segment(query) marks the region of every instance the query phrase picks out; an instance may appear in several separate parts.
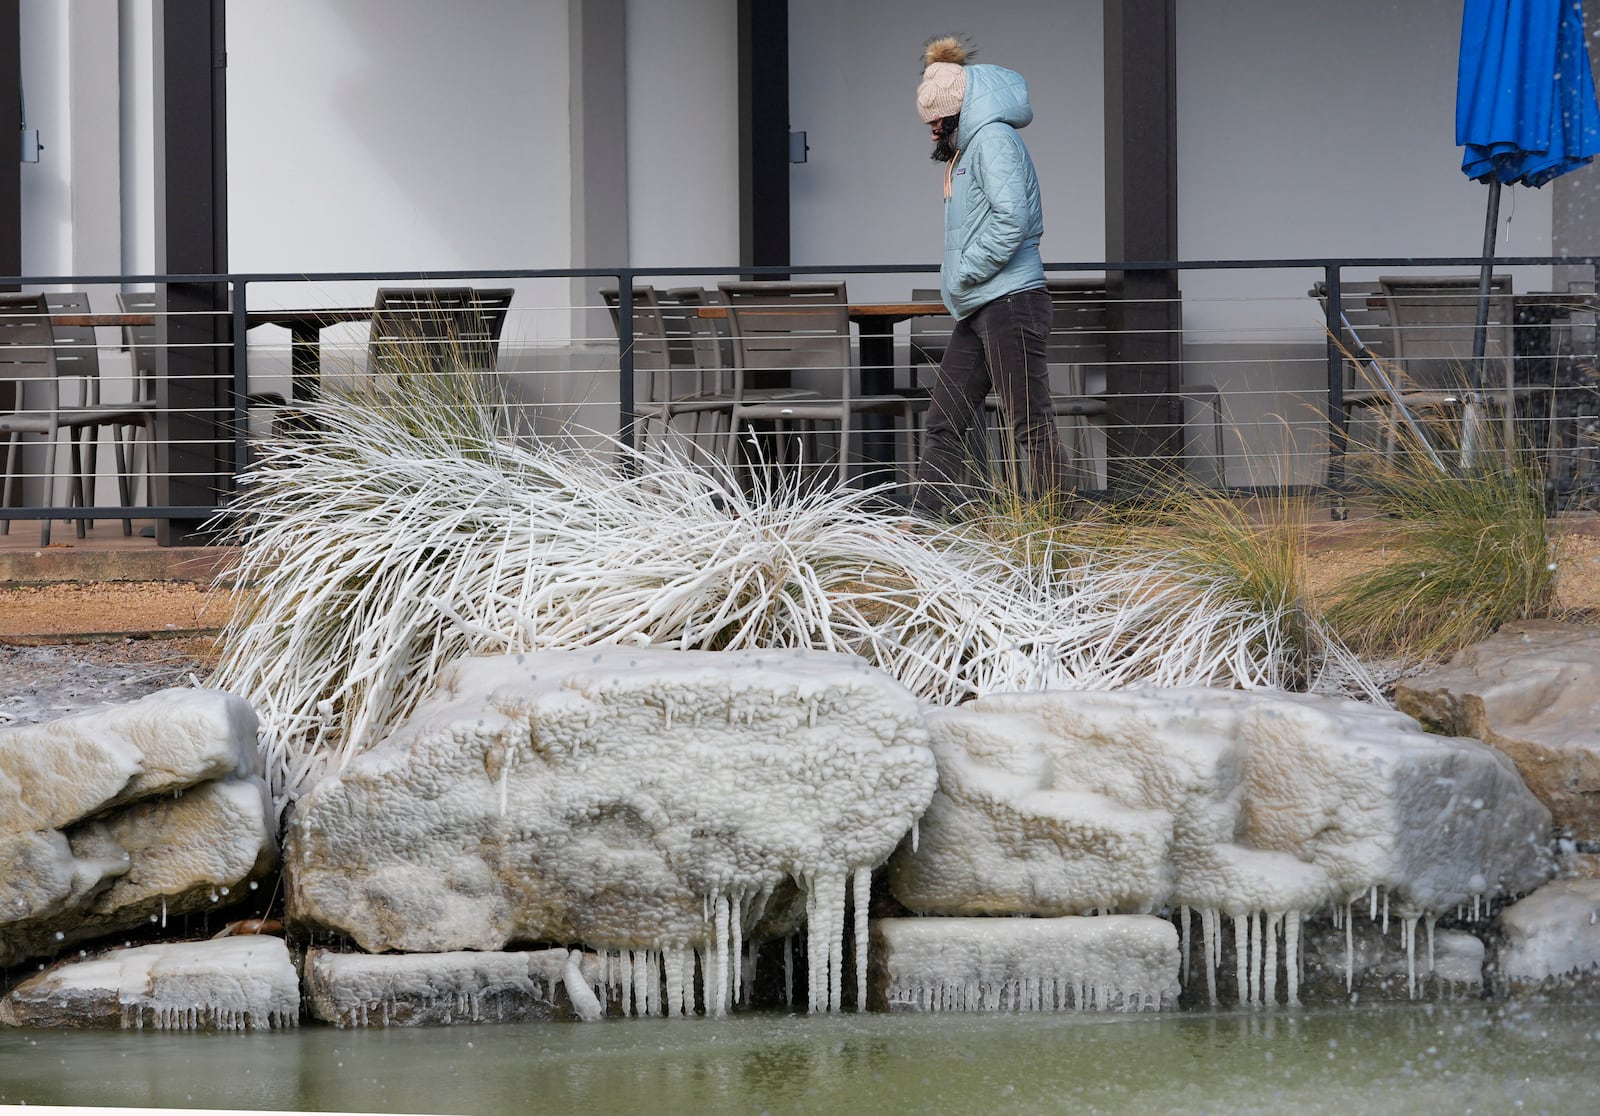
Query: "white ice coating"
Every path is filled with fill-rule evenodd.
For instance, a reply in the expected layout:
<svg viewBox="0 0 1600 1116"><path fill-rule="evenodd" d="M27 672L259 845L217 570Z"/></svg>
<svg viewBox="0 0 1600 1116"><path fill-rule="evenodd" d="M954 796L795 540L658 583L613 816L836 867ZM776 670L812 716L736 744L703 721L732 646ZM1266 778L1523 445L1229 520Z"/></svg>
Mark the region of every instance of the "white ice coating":
<svg viewBox="0 0 1600 1116"><path fill-rule="evenodd" d="M1159 1010L1174 1006L1179 989L1177 934L1172 922L1149 916L1108 915L1095 917L1023 918L897 918L873 920L872 933L884 1000L890 1011L960 1011L1051 1012L1074 1010L1121 1011Z"/></svg>
<svg viewBox="0 0 1600 1116"><path fill-rule="evenodd" d="M438 690L397 733L300 799L287 840L290 918L347 933L369 951L494 950L514 941L579 943L604 952L629 951L617 977L624 1010L641 1015L680 1006L697 967L687 951L705 951L703 998L708 1015L725 1013L743 990L744 942L785 936L799 929L805 909L813 1010L837 1010L841 1002L844 921L853 880L885 860L927 805L936 777L922 712L915 698L891 678L852 656L804 651L720 653L613 647L462 660L442 673ZM682 978L674 995L664 956Z"/></svg>
<svg viewBox="0 0 1600 1116"><path fill-rule="evenodd" d="M1277 692L1171 689L995 695L928 717L940 773L939 789L922 820L919 850L903 847L891 861L890 886L899 902L922 914L1079 914L1093 910L1138 913L1187 907L1200 910L1207 954L1216 962L1224 918L1231 921L1241 1003L1292 1001L1299 987L1282 978L1297 969L1301 917L1366 897L1373 917L1386 922L1391 911L1411 922L1487 897L1528 892L1549 876L1548 815L1504 757L1477 741L1429 735L1407 716L1350 701Z"/></svg>
<svg viewBox="0 0 1600 1116"><path fill-rule="evenodd" d="M216 690L175 687L129 703L98 706L44 723L0 727L0 834L59 829L113 805L186 788L211 779L259 774L262 766L256 747L257 718L245 700Z"/></svg>
<svg viewBox="0 0 1600 1116"><path fill-rule="evenodd" d="M570 1001L575 983L568 983L570 955L563 949L497 953L469 952L375 955L311 949L305 960L306 995L312 1017L343 1027L386 1027L428 1022L467 1023L539 1016L538 1008L551 1008L558 988L565 985ZM602 983L595 957L582 957L582 982L592 989Z"/></svg>
<svg viewBox="0 0 1600 1116"><path fill-rule="evenodd" d="M255 1030L294 1027L299 1017L299 981L284 941L276 937L251 935L196 942L155 944L113 951L88 960L63 964L20 984L0 1004L0 1022L66 1026L119 1025L124 1029L209 1030Z"/></svg>
<svg viewBox="0 0 1600 1116"><path fill-rule="evenodd" d="M1499 976L1514 988L1536 987L1550 981L1600 978L1600 880L1572 879L1551 882L1500 913L1500 928L1506 942L1499 955Z"/></svg>

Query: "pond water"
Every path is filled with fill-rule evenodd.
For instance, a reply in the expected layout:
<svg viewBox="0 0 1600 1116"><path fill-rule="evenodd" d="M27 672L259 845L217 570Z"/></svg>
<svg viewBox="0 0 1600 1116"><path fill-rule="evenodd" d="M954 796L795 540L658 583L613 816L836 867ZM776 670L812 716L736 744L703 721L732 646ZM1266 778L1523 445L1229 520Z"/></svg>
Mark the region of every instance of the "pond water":
<svg viewBox="0 0 1600 1116"><path fill-rule="evenodd" d="M1265 1012L1222 1012L1132 1016L796 1016L751 1013L728 1020L652 1020L351 1031L313 1025L286 1032L215 1035L144 1032L0 1031L0 1104L247 1108L500 1115L513 1111L713 1113L1151 1113L1416 1113L1593 1112L1600 1104L1600 1007L1462 1002Z"/></svg>

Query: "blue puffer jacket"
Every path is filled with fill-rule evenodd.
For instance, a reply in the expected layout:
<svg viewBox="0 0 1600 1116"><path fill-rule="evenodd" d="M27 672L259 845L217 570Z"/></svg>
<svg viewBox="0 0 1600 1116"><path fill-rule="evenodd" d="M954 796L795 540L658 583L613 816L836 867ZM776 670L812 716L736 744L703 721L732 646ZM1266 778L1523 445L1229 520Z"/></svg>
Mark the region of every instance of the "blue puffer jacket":
<svg viewBox="0 0 1600 1116"><path fill-rule="evenodd" d="M1046 285L1038 245L1044 225L1037 181L1031 158L1016 131L1033 119L1023 76L999 66L979 64L967 66L966 85L957 137L958 157L950 171L951 192L945 207L945 235L941 279L944 304L958 320L966 318L994 299L1025 289Z"/></svg>

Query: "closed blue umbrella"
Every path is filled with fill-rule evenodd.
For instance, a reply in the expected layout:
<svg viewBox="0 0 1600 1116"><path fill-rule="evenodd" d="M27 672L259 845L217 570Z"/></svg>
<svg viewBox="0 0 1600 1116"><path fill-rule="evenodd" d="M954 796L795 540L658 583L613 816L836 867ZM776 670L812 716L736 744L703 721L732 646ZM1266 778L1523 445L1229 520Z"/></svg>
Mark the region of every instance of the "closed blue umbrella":
<svg viewBox="0 0 1600 1116"><path fill-rule="evenodd" d="M1464 0L1457 92L1457 143L1464 147L1462 169L1467 176L1490 184L1472 378L1473 389L1479 387L1501 184L1521 184L1536 187L1590 162L1600 150L1600 118L1586 40L1581 0Z"/></svg>

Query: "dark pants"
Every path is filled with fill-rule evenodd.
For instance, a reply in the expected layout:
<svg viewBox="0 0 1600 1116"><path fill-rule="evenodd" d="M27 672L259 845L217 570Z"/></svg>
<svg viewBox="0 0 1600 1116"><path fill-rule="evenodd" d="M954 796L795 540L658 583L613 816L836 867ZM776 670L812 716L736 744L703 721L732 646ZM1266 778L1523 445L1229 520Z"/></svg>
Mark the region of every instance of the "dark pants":
<svg viewBox="0 0 1600 1116"><path fill-rule="evenodd" d="M955 325L939 369L926 422L926 444L917 475L913 509L926 514L943 514L953 506L982 498L985 486L975 486L974 458L967 435L992 389L997 394L1014 442L1013 458L1026 465L1026 476L1007 479L1026 494L1038 497L1068 489L1068 470L1055 425L1047 362L1047 341L1051 326L1051 302L1046 289L1031 289L998 298Z"/></svg>

